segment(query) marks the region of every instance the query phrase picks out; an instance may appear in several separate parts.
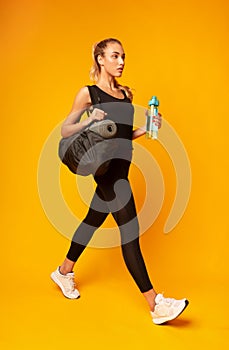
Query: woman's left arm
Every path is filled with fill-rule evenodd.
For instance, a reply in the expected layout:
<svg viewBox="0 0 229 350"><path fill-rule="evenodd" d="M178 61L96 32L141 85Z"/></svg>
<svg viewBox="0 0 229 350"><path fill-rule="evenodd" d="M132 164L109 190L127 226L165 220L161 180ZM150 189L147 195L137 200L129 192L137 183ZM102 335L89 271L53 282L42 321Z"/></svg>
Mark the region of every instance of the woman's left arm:
<svg viewBox="0 0 229 350"><path fill-rule="evenodd" d="M146 125L143 126L133 131L132 136L132 138L133 140L143 135L145 135L146 131ZM160 130L161 127L162 121L162 116L159 112L157 117L156 115L153 120Z"/></svg>
<svg viewBox="0 0 229 350"><path fill-rule="evenodd" d="M133 130L132 136L132 140L133 140L141 136L145 135L146 131L146 126L142 126L144 127L141 127L137 129Z"/></svg>

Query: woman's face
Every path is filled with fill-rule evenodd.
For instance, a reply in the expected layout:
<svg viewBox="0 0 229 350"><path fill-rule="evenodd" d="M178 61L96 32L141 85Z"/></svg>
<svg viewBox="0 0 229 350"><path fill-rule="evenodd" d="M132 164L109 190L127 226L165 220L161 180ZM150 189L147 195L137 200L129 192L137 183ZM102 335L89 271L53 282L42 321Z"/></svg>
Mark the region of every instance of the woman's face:
<svg viewBox="0 0 229 350"><path fill-rule="evenodd" d="M123 49L121 45L117 43L113 42L115 43L109 43L104 51L104 56L100 56L98 57L98 61L101 66L108 74L113 76L114 77L121 77L124 68L125 62L125 54Z"/></svg>

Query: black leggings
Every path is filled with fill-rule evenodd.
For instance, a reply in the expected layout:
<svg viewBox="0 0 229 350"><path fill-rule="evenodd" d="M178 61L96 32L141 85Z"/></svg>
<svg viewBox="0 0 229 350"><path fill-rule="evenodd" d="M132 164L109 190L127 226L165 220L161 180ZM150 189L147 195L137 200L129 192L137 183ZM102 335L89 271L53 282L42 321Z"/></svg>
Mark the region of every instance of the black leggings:
<svg viewBox="0 0 229 350"><path fill-rule="evenodd" d="M130 163L130 161L114 159L108 171L104 176L96 177L97 187L89 209L85 218L79 226L72 239L71 245L66 257L72 261L76 262L86 247L96 229L100 227L110 212L113 216L119 228L121 235L121 244L123 257L129 271L141 292L145 292L153 288L148 275L139 244L139 227L134 200L130 185L127 177Z"/></svg>

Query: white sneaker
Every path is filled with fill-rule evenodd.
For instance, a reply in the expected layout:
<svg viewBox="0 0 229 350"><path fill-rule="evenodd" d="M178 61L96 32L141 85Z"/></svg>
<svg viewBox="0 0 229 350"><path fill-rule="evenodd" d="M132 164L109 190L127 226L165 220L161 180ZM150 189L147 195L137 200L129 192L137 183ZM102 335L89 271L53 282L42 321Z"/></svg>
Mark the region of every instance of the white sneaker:
<svg viewBox="0 0 229 350"><path fill-rule="evenodd" d="M65 297L69 298L70 299L76 299L80 297L80 294L78 290L76 289L75 288L74 276L74 272L68 273L65 275L61 274L58 266L57 270L51 273L51 279L59 286L63 293Z"/></svg>
<svg viewBox="0 0 229 350"><path fill-rule="evenodd" d="M181 314L188 305L189 303L187 299L175 300L177 299L169 298L164 298L162 294L158 294L155 299L156 306L155 307L154 311L150 312L152 317L153 323L159 325L176 318Z"/></svg>

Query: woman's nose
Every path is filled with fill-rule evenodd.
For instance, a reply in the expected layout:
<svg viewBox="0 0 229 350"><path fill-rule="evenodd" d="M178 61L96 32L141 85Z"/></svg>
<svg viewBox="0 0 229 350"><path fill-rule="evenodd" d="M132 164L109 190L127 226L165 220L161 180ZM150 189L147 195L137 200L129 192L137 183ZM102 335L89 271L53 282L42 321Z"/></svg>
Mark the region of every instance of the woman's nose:
<svg viewBox="0 0 229 350"><path fill-rule="evenodd" d="M119 64L125 65L124 64L124 59L121 57L119 57Z"/></svg>

